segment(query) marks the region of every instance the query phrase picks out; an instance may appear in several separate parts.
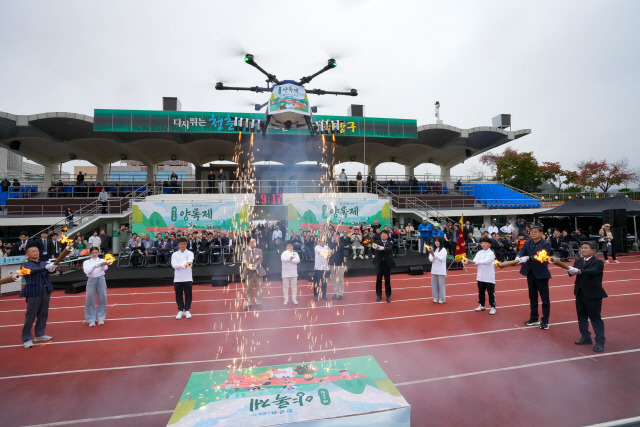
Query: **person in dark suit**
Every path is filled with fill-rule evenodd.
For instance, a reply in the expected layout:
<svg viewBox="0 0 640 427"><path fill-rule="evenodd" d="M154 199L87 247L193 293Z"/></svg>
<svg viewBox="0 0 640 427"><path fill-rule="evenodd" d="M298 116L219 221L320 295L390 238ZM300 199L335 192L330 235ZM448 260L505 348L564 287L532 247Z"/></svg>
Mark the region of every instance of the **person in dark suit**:
<svg viewBox="0 0 640 427"><path fill-rule="evenodd" d="M392 249L393 245L386 230L383 230L380 234L380 242L372 245L375 255L373 263L376 267L376 272L377 276L376 281L376 301L380 301L382 298L382 281L383 275L385 282L385 292L387 302L391 302L391 292L390 271L395 265L392 255Z"/></svg>
<svg viewBox="0 0 640 427"><path fill-rule="evenodd" d="M593 348L594 352L602 352L604 349L605 338L604 333L604 323L601 317L602 300L608 296L604 290L602 284L604 266L604 262L595 256L597 246L596 242L588 241L582 244L580 250L582 258L578 258L568 270L570 276L576 275L574 290L574 294L576 297L576 307L579 329L582 337L574 343L577 345L591 345L592 341L588 326L588 319L590 319L595 335L595 345Z"/></svg>
<svg viewBox="0 0 640 427"><path fill-rule="evenodd" d="M58 233L54 232L50 237L52 252L51 254L53 259L57 259L57 258L64 249L65 247L58 239Z"/></svg>
<svg viewBox="0 0 640 427"><path fill-rule="evenodd" d="M25 255L27 247L28 239L28 233L25 231L21 231L19 237L19 241L13 244L10 252L9 256L18 256Z"/></svg>
<svg viewBox="0 0 640 427"><path fill-rule="evenodd" d="M48 232L45 230L41 232L41 238L35 239L35 244L39 251L39 261L46 261L52 257L53 250L51 246L52 246L51 241L48 237Z"/></svg>
<svg viewBox="0 0 640 427"><path fill-rule="evenodd" d="M551 276L549 271L547 262L542 263L533 258L544 249L550 256L552 253L552 248L550 243L543 239L543 229L539 226L535 226L531 228L530 239L526 241L518 253L517 258L522 265L521 267L520 274L527 277L530 303L530 316L525 325L530 326L539 324L541 329L549 329L549 324L550 304L548 283ZM538 306L538 293L542 302L542 307L543 315L539 321Z"/></svg>

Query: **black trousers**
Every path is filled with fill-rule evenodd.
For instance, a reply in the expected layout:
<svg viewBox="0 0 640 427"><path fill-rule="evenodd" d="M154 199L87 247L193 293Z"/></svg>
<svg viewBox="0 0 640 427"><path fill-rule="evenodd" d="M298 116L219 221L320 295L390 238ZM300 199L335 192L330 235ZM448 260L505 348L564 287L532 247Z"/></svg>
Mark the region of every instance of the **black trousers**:
<svg viewBox="0 0 640 427"><path fill-rule="evenodd" d="M479 281L478 280L477 285L478 285L479 297L478 303L483 306L485 305L485 291L489 297L489 303L491 307L496 307L495 287L495 283Z"/></svg>
<svg viewBox="0 0 640 427"><path fill-rule="evenodd" d="M530 303L530 320L538 320L539 316L538 309L538 293L542 302L542 310L543 314L541 320L544 324L549 322L550 309L549 290L548 283L549 279L539 279L535 277L533 272L529 271L527 278Z"/></svg>
<svg viewBox="0 0 640 427"><path fill-rule="evenodd" d="M603 243L601 247L603 256L605 260L608 260L608 253L607 246L609 246L605 243ZM612 241L610 246L612 259L615 261L616 259L616 254L615 245Z"/></svg>
<svg viewBox="0 0 640 427"><path fill-rule="evenodd" d="M591 336L588 325L588 319L590 319L595 335L595 342L598 344L604 345L605 340L604 331L604 323L601 317L602 298L594 299L586 299L581 293L576 299L576 307L579 329L582 337L590 340Z"/></svg>
<svg viewBox="0 0 640 427"><path fill-rule="evenodd" d="M187 282L174 282L174 286L178 308L179 312L184 310L189 311L191 307L192 299L192 288L193 282L189 281ZM184 293L184 298L182 297Z"/></svg>
<svg viewBox="0 0 640 427"><path fill-rule="evenodd" d="M27 310L25 316L25 320L22 332L22 338L23 342L31 341L33 337L31 331L34 321L36 322L35 329L35 337L45 336L46 325L48 317L49 304L50 300L50 294L45 287L40 295L26 298Z"/></svg>
<svg viewBox="0 0 640 427"><path fill-rule="evenodd" d="M329 275L329 271L319 270L314 270L314 276L313 285L314 297L317 297L319 293L321 287L322 296L326 296L327 282L327 278Z"/></svg>
<svg viewBox="0 0 640 427"><path fill-rule="evenodd" d="M108 201L101 201L102 209L102 214L107 214L108 206Z"/></svg>
<svg viewBox="0 0 640 427"><path fill-rule="evenodd" d="M383 276L385 283L385 290L386 296L388 299L391 295L390 269L384 262L383 262L380 266L377 267L376 288L376 294L378 297L382 297L382 282Z"/></svg>

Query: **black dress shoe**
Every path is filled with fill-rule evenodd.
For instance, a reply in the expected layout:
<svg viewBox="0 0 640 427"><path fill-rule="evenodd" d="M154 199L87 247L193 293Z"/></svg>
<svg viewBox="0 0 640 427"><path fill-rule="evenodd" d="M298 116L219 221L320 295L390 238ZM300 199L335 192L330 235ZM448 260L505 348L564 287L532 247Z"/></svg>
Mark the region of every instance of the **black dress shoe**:
<svg viewBox="0 0 640 427"><path fill-rule="evenodd" d="M257 304L256 308L259 310L263 309L262 308L262 305L261 304Z"/></svg>
<svg viewBox="0 0 640 427"><path fill-rule="evenodd" d="M382 297L380 296L379 295L376 299L376 303L377 302L381 301Z"/></svg>
<svg viewBox="0 0 640 427"><path fill-rule="evenodd" d="M249 311L250 310L250 306L245 306L244 309L244 311Z"/></svg>
<svg viewBox="0 0 640 427"><path fill-rule="evenodd" d="M387 297L386 301L388 302L386 303L390 303L391 301L391 297Z"/></svg>
<svg viewBox="0 0 640 427"><path fill-rule="evenodd" d="M342 300L343 298L342 294L341 296L340 294L338 297L337 295L337 300Z"/></svg>
<svg viewBox="0 0 640 427"><path fill-rule="evenodd" d="M314 301L319 301L320 300L320 296L318 295L316 295L314 299L316 300Z"/></svg>
<svg viewBox="0 0 640 427"><path fill-rule="evenodd" d="M326 301L327 299L328 301L328 297L325 295L323 295L322 299Z"/></svg>
<svg viewBox="0 0 640 427"><path fill-rule="evenodd" d="M603 352L604 350L604 345L602 344L597 344L593 347L593 351L596 352Z"/></svg>
<svg viewBox="0 0 640 427"><path fill-rule="evenodd" d="M339 299L338 296L339 295L334 294L332 297L332 299L336 299L335 300Z"/></svg>
<svg viewBox="0 0 640 427"><path fill-rule="evenodd" d="M575 344L578 345L588 345L592 344L592 340L589 338L585 338L583 337L576 341L575 340Z"/></svg>

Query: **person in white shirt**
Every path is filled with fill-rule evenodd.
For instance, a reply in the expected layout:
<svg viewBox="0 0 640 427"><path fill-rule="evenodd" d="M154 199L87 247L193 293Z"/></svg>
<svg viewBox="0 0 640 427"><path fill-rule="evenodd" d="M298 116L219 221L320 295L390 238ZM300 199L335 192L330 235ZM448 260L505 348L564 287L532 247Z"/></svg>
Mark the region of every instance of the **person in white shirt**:
<svg viewBox="0 0 640 427"><path fill-rule="evenodd" d="M95 248L100 248L101 244L101 240L99 236L97 231L94 231L92 236L88 239L89 246L90 248L97 247Z"/></svg>
<svg viewBox="0 0 640 427"><path fill-rule="evenodd" d="M283 291L284 297L284 305L287 305L289 301L289 288L291 288L291 298L294 305L298 305L297 298L297 265L299 264L300 260L298 253L293 250L293 242L287 242L285 251L281 254L282 268Z"/></svg>
<svg viewBox="0 0 640 427"><path fill-rule="evenodd" d="M331 254L330 249L326 245L326 239L321 238L314 250L315 254L314 269L314 278L313 282L314 286L314 297L316 301L319 301L321 296L324 300L328 300L326 293L328 270L329 270L328 261Z"/></svg>
<svg viewBox="0 0 640 427"><path fill-rule="evenodd" d="M85 319L89 327L94 327L96 324L103 325L106 317L107 297L107 287L105 277L105 273L110 263L98 257L100 251L98 247L93 246L90 250L90 258L83 263L83 269L88 278L86 288L85 315ZM96 298L97 300L97 309L96 306Z"/></svg>
<svg viewBox="0 0 640 427"><path fill-rule="evenodd" d="M193 283L192 272L192 267L194 259L194 255L192 251L187 250L187 239L181 236L178 240L179 250L173 253L171 259L171 264L174 269L174 285L176 300L178 307L178 313L175 318L180 320L183 316L188 319L192 317L190 311L192 300L192 287Z"/></svg>
<svg viewBox="0 0 640 427"><path fill-rule="evenodd" d="M276 226L272 234L272 240L274 244L274 247L278 248L280 245L282 241L282 236L283 238L282 232L279 227L280 226Z"/></svg>
<svg viewBox="0 0 640 427"><path fill-rule="evenodd" d="M446 267L447 251L445 247L443 238L435 236L434 241L435 248L431 247L428 248L429 260L431 263L431 281L433 302L443 304L446 302L445 289L445 281L447 269Z"/></svg>
<svg viewBox="0 0 640 427"><path fill-rule="evenodd" d="M491 307L489 315L496 315L495 276L495 271L494 262L496 258L494 253L491 249L492 242L490 238L483 236L480 240L481 250L477 252L473 260L468 260L478 266L477 275L477 280L479 296L479 305L474 311L481 311L485 310L485 291L489 297L489 303Z"/></svg>
<svg viewBox="0 0 640 427"><path fill-rule="evenodd" d="M514 230L514 228L510 223L508 220L505 225L506 226L501 227L500 230L502 233L507 234L512 234Z"/></svg>
<svg viewBox="0 0 640 427"><path fill-rule="evenodd" d="M487 228L487 232L488 230L490 236L494 233L499 234L499 230L496 224L496 220L492 220L491 225Z"/></svg>

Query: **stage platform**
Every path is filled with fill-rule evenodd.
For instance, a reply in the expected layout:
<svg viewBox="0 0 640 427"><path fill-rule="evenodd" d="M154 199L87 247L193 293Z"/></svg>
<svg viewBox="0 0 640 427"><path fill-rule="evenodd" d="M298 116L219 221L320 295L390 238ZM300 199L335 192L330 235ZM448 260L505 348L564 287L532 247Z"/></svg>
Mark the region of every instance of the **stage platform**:
<svg viewBox="0 0 640 427"><path fill-rule="evenodd" d="M169 284L173 281L173 269L169 267L140 267L136 268L111 266L106 273L106 279L109 287L130 287L159 286ZM240 264L215 264L193 267L193 276L195 284L211 284L213 276L224 277L230 282L239 282ZM395 274L409 273L410 267L421 266L425 272L429 272L431 267L428 257L415 252L410 251L405 255L394 258L396 265L390 273ZM354 260L350 258L347 262L346 277L352 277L371 276L376 274L374 266L371 259L358 259ZM268 280L281 280L281 267L280 254L274 253L265 253L265 265ZM64 289L70 284L86 281L86 275L81 271L76 271L51 278L56 289ZM310 261L301 261L298 267L299 278L307 279L314 269L314 263ZM450 269L463 269L460 264L454 263Z"/></svg>

